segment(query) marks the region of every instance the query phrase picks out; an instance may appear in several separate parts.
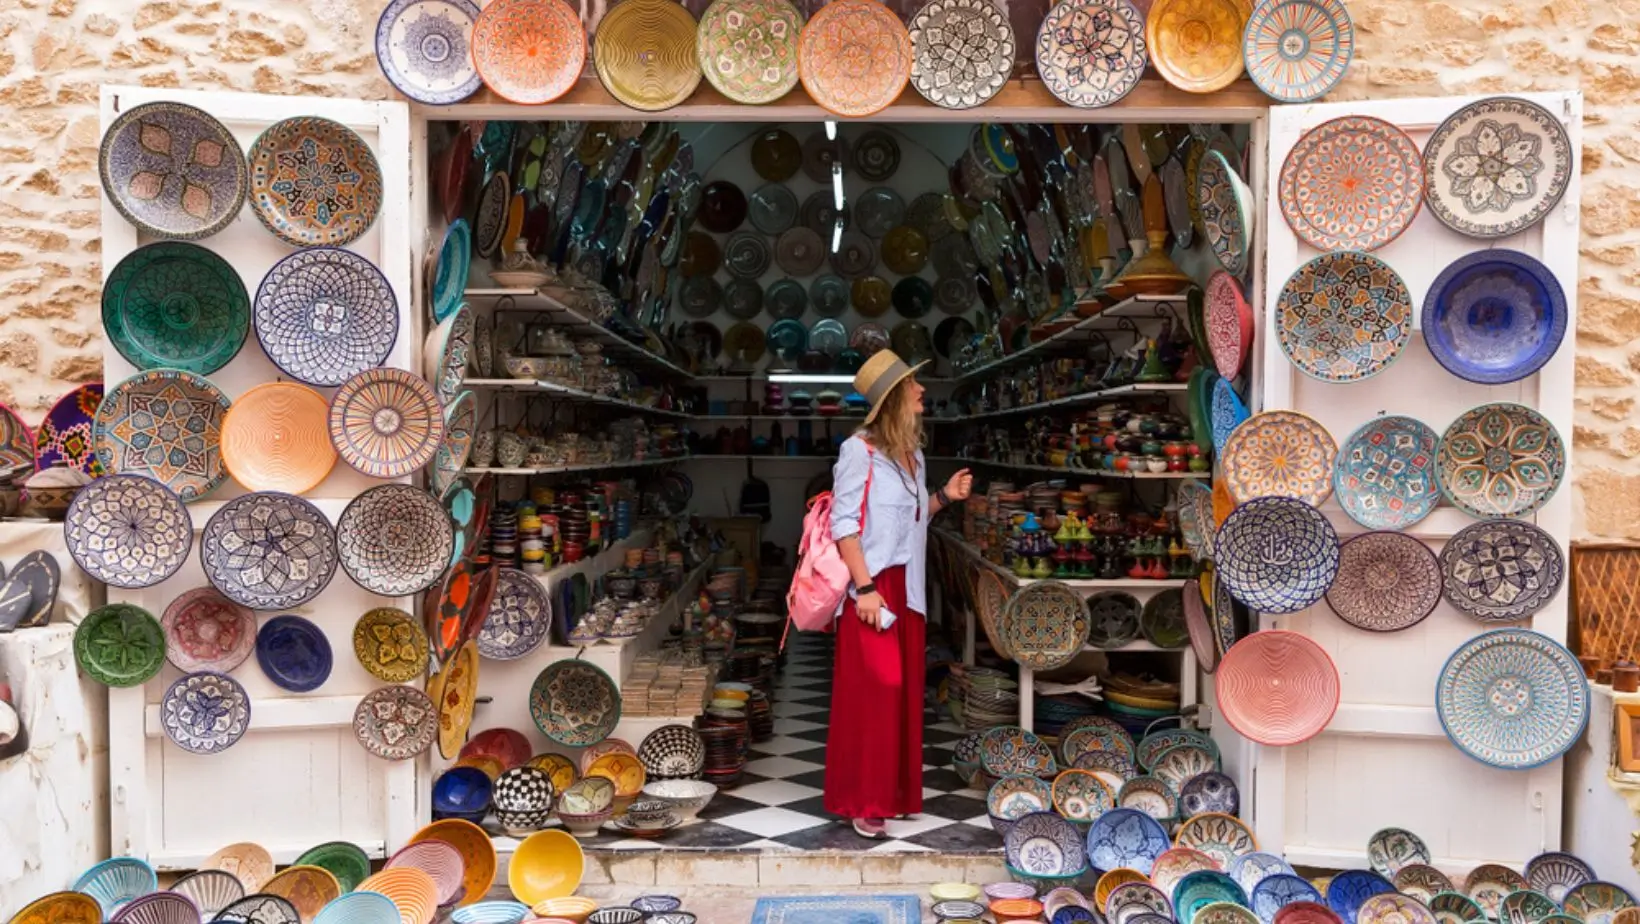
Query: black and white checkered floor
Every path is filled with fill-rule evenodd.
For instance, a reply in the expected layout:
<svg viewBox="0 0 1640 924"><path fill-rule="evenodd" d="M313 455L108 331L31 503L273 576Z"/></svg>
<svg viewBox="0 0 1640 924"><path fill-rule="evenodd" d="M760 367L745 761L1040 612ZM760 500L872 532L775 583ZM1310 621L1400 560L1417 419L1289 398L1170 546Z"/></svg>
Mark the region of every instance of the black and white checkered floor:
<svg viewBox="0 0 1640 924"><path fill-rule="evenodd" d="M927 713L924 740L924 810L920 816L888 823L889 841L872 842L858 837L848 823L825 813L822 793L833 669L831 636L806 633L793 636L775 695L775 737L753 745L743 780L736 788L720 792L695 821L656 841L625 839L607 830L582 844L593 849L642 849L855 850L877 852L983 853L1001 849L1001 841L989 825L984 792L972 790L950 769L952 749L963 734L946 716Z"/></svg>

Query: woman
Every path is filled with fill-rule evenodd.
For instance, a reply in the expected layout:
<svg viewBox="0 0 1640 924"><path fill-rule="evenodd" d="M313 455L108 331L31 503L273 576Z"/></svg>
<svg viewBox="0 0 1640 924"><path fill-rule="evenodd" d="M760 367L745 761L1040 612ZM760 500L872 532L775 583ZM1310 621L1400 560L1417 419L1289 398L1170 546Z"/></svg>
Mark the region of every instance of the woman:
<svg viewBox="0 0 1640 924"><path fill-rule="evenodd" d="M886 349L873 355L857 373L853 386L871 404L863 426L843 444L835 467L831 529L852 580L836 626L836 661L823 802L826 811L851 820L857 834L870 839L886 838L886 819L918 814L922 807L922 735L925 662L925 580L927 529L930 519L945 505L968 498L973 476L964 468L930 498L921 446L924 388L913 377L917 370Z"/></svg>

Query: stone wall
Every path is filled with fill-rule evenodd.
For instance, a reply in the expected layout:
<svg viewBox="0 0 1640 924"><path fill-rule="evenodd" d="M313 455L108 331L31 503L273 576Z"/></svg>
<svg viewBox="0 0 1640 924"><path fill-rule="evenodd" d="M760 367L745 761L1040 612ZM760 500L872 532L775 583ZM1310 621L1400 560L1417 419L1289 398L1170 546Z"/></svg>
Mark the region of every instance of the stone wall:
<svg viewBox="0 0 1640 924"><path fill-rule="evenodd" d="M373 28L384 0L0 0L0 159L0 398L34 421L71 383L99 379L97 113L98 86L103 82L377 99L391 95L372 52ZM1579 532L1585 535L1640 537L1640 416L1634 405L1640 373L1640 105L1640 0L1347 0L1357 28L1357 54L1347 82L1332 98L1346 99L1582 88L1586 95L1580 324L1577 334Z"/></svg>

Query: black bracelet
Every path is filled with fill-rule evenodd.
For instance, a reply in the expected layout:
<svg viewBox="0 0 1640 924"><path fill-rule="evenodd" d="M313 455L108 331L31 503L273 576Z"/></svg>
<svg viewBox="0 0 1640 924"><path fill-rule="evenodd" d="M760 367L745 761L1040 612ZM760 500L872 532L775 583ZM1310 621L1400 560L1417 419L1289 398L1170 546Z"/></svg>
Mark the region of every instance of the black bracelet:
<svg viewBox="0 0 1640 924"><path fill-rule="evenodd" d="M868 582L865 584L857 587L857 596L862 596L868 594L876 593L876 590L874 582Z"/></svg>
<svg viewBox="0 0 1640 924"><path fill-rule="evenodd" d="M950 506L951 500L943 486L936 490L936 498L938 499L942 506Z"/></svg>

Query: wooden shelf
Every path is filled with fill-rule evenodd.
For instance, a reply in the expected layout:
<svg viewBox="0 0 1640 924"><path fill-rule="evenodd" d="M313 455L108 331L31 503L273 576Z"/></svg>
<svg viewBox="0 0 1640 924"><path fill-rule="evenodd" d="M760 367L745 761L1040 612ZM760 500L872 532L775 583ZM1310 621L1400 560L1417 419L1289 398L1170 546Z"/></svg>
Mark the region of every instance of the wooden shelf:
<svg viewBox="0 0 1640 924"><path fill-rule="evenodd" d="M646 362L667 373L693 380L694 375L665 357L627 339L545 291L525 289L487 288L469 288L464 291L464 296L471 299L480 298L497 300L508 297L514 299L518 310L532 310L552 314L554 323L576 329L604 345L615 349L630 357Z"/></svg>
<svg viewBox="0 0 1640 924"><path fill-rule="evenodd" d="M1176 588L1185 579L1134 579L1130 578L1108 579L1051 578L1045 579L1021 578L1005 567L986 558L956 533L940 527L931 527L930 532L940 539L950 544L976 564L999 575L1016 586L1022 587L1048 580L1063 584L1073 589L1094 592L1110 590L1152 590L1159 591ZM1140 640L1116 649L1102 649L1089 645L1087 650L1140 650L1173 651L1179 649L1163 649Z"/></svg>

